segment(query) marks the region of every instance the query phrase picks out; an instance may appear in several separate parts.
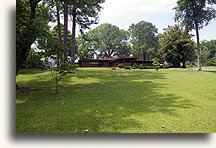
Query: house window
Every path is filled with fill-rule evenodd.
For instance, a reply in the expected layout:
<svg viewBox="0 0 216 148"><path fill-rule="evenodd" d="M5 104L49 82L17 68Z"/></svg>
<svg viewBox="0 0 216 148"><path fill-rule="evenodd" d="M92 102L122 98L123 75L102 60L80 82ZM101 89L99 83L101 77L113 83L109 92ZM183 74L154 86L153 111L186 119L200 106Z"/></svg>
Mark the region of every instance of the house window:
<svg viewBox="0 0 216 148"><path fill-rule="evenodd" d="M95 65L99 64L99 62L89 62L89 64Z"/></svg>

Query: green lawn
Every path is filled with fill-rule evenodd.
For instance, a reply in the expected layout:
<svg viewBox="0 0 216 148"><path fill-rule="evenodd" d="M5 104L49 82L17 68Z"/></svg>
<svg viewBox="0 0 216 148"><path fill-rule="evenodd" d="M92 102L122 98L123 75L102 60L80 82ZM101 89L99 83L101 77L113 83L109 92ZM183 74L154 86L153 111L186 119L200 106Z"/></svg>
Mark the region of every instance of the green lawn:
<svg viewBox="0 0 216 148"><path fill-rule="evenodd" d="M19 85L24 88L25 92L17 94L16 103L16 129L17 133L84 133L86 129L90 133L211 133L216 132L215 87L216 78L214 71L210 72L198 72L194 70L186 70L162 69L157 72L153 69L147 70L111 70L111 68L79 68L76 74L65 77L60 83L59 94L55 95L55 84L48 71L33 70L29 72L22 70L16 80Z"/></svg>
<svg viewBox="0 0 216 148"><path fill-rule="evenodd" d="M214 66L206 66L202 67L202 69L216 69L216 67Z"/></svg>

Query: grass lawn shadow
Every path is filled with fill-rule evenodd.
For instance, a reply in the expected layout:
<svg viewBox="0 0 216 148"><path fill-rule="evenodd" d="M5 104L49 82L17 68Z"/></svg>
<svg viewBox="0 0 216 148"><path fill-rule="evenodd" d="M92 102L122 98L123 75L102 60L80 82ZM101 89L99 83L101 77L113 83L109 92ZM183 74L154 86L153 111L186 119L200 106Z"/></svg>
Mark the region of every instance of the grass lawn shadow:
<svg viewBox="0 0 216 148"><path fill-rule="evenodd" d="M177 109L184 109L196 107L190 100L181 97L169 92L165 93L160 93L160 89L165 89L167 84L163 83L166 78L163 73L151 71L127 71L123 72L119 71L110 71L80 70L75 75L69 76L69 80L64 78L60 85L60 94L54 94L54 82L50 79L35 79L21 83L21 85L33 87L35 89L40 88L44 90L40 91L37 91L18 94L17 96L21 101L24 97L25 103L17 104L17 132L38 133L82 133L86 131L93 133L114 133L131 132L142 133L154 131L161 132L173 132L170 130L161 128L162 124L172 117L178 117Z"/></svg>

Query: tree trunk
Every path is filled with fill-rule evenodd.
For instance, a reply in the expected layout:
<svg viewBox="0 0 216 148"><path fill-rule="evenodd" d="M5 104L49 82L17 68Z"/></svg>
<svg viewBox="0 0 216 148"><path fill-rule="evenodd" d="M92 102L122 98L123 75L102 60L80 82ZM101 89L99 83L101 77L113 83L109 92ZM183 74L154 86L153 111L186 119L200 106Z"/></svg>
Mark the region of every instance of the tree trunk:
<svg viewBox="0 0 216 148"><path fill-rule="evenodd" d="M75 57L76 43L75 32L76 34L75 30L76 32L76 10L75 6L73 6L72 11L72 40L71 44L72 42L71 56L72 60L71 58L71 64L74 64L75 62Z"/></svg>
<svg viewBox="0 0 216 148"><path fill-rule="evenodd" d="M144 60L148 61L148 54L146 50L145 52L145 59Z"/></svg>
<svg viewBox="0 0 216 148"><path fill-rule="evenodd" d="M32 44L33 44L36 39L36 34L35 36L36 29L34 24L35 24L34 22L36 10L37 4L41 1L39 0L29 0L30 4L30 16L23 34L24 37L27 38L26 40L19 43L21 49L19 50L17 49L16 51L17 53L16 54L20 56L16 56L16 77L17 75L19 70L22 65L26 61L28 53L30 49ZM18 89L20 88L17 83L16 86L16 88ZM18 50L20 52L18 53Z"/></svg>
<svg viewBox="0 0 216 148"><path fill-rule="evenodd" d="M58 37L58 41L60 45L61 43L61 28L60 17L59 8L59 4L60 3L56 2L56 6L57 16L56 15L57 19L57 27ZM57 61L58 66L59 64L59 52L58 50Z"/></svg>
<svg viewBox="0 0 216 148"><path fill-rule="evenodd" d="M58 94L58 80L56 80L56 94Z"/></svg>
<svg viewBox="0 0 216 148"><path fill-rule="evenodd" d="M142 47L141 52L141 60L144 60L144 49Z"/></svg>
<svg viewBox="0 0 216 148"><path fill-rule="evenodd" d="M68 34L67 30L68 32L68 5L65 1L64 6L64 46L67 47L67 42ZM67 52L65 47L63 55L63 60L64 62L67 61Z"/></svg>
<svg viewBox="0 0 216 148"><path fill-rule="evenodd" d="M199 36L199 32L198 23L195 23L196 32L197 42L197 57L198 57L197 61L198 67L198 71L202 71L200 59L200 45Z"/></svg>
<svg viewBox="0 0 216 148"><path fill-rule="evenodd" d="M206 66L208 66L208 57L206 55Z"/></svg>

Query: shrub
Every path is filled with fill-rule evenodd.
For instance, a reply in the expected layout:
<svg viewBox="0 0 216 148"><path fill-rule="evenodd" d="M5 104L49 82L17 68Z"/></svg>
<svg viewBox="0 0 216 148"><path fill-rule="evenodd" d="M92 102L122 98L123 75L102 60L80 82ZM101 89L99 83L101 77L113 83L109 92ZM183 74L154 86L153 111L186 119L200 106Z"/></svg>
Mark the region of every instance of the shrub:
<svg viewBox="0 0 216 148"><path fill-rule="evenodd" d="M76 68L80 67L79 64L75 64L71 66L74 68Z"/></svg>
<svg viewBox="0 0 216 148"><path fill-rule="evenodd" d="M139 67L139 69L144 69L144 65L140 64Z"/></svg>
<svg viewBox="0 0 216 148"><path fill-rule="evenodd" d="M135 63L134 65L133 63L132 69L137 69L138 67L139 66Z"/></svg>
<svg viewBox="0 0 216 148"><path fill-rule="evenodd" d="M52 66L54 65L50 66L51 74L52 77L55 82L56 86L56 94L58 94L58 83L65 75L73 73L74 74L76 70L76 68L72 67L74 66L68 63L63 63L65 62L61 63L56 67Z"/></svg>
<svg viewBox="0 0 216 148"><path fill-rule="evenodd" d="M124 68L124 64L118 64L117 67L122 68Z"/></svg>
<svg viewBox="0 0 216 148"><path fill-rule="evenodd" d="M214 66L216 66L216 53L215 55L211 60L209 64L209 65Z"/></svg>
<svg viewBox="0 0 216 148"><path fill-rule="evenodd" d="M144 66L145 69L154 69L156 67L152 66Z"/></svg>
<svg viewBox="0 0 216 148"><path fill-rule="evenodd" d="M27 61L25 63L25 67L28 68L37 68L44 69L43 62L42 63L41 58L42 56L38 53L34 51L30 51L28 57L27 56Z"/></svg>
<svg viewBox="0 0 216 148"><path fill-rule="evenodd" d="M162 60L158 58L154 58L150 61L157 61L158 62Z"/></svg>
<svg viewBox="0 0 216 148"><path fill-rule="evenodd" d="M124 66L125 69L131 69L131 67L129 66Z"/></svg>
<svg viewBox="0 0 216 148"><path fill-rule="evenodd" d="M159 62L155 60L156 61L152 61L154 62L152 63L154 67L156 70L157 71L158 71L160 67L160 63Z"/></svg>
<svg viewBox="0 0 216 148"><path fill-rule="evenodd" d="M163 68L170 68L170 66L168 65L163 65Z"/></svg>

